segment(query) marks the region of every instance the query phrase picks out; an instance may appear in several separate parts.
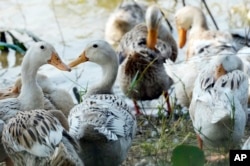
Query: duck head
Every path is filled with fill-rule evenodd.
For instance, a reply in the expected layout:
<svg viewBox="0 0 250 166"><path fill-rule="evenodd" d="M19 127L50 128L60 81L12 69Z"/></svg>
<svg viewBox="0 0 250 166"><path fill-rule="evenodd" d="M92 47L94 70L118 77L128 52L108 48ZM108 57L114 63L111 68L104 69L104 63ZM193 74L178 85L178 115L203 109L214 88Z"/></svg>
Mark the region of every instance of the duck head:
<svg viewBox="0 0 250 166"><path fill-rule="evenodd" d="M148 31L146 43L148 48L153 49L155 49L155 44L156 46L157 41L159 26L161 22L162 19L164 18L160 9L155 5L148 7L147 11L145 16L146 24Z"/></svg>
<svg viewBox="0 0 250 166"><path fill-rule="evenodd" d="M175 19L178 32L179 40L179 47L182 48L183 48L186 42L187 35L187 31L191 29L192 28L199 28L208 29L205 16L200 8L193 6L185 6L177 11L175 15Z"/></svg>
<svg viewBox="0 0 250 166"><path fill-rule="evenodd" d="M30 62L33 62L33 65L40 66L41 66L45 64L50 64L61 70L66 71L71 71L71 69L64 63L63 62L56 51L54 47L50 44L42 41L43 42L38 42L31 46L29 50L27 52L25 56L27 56L28 57L24 59L29 59ZM32 63L28 63L31 65L32 65ZM32 55L36 55L37 56L32 56Z"/></svg>

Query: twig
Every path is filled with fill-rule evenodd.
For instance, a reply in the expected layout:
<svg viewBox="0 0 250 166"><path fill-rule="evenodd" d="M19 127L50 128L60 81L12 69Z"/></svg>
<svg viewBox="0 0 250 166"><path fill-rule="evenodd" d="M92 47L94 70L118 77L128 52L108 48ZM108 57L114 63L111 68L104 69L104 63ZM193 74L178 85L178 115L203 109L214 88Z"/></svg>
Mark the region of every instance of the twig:
<svg viewBox="0 0 250 166"><path fill-rule="evenodd" d="M4 70L2 71L4 72L0 73L0 77L3 77L8 71L8 69Z"/></svg>
<svg viewBox="0 0 250 166"><path fill-rule="evenodd" d="M121 8L124 2L124 0L121 0L121 1L118 6L118 8ZM131 1L135 3L136 3L135 0Z"/></svg>
<svg viewBox="0 0 250 166"><path fill-rule="evenodd" d="M186 6L185 0L182 0L183 7L184 6Z"/></svg>
<svg viewBox="0 0 250 166"><path fill-rule="evenodd" d="M219 27L218 27L216 22L213 16L212 15L211 11L209 9L205 0L202 0L203 3L211 18L217 30L219 30Z"/></svg>
<svg viewBox="0 0 250 166"><path fill-rule="evenodd" d="M248 47L250 47L249 38L250 34L249 36L250 32L250 28L249 26L246 30L245 28L245 45Z"/></svg>
<svg viewBox="0 0 250 166"><path fill-rule="evenodd" d="M145 120L147 120L148 123L156 133L157 136L160 136L160 134L157 129L157 128L150 119L149 116L146 115L146 113L145 111L143 115L142 115ZM144 109L143 109L144 111L146 110ZM142 104L142 106L143 106L143 105Z"/></svg>
<svg viewBox="0 0 250 166"><path fill-rule="evenodd" d="M66 45L63 34L61 28L61 27L58 20L55 10L54 0L52 0L52 8L56 23L60 34L63 45L63 56L65 52L65 45Z"/></svg>

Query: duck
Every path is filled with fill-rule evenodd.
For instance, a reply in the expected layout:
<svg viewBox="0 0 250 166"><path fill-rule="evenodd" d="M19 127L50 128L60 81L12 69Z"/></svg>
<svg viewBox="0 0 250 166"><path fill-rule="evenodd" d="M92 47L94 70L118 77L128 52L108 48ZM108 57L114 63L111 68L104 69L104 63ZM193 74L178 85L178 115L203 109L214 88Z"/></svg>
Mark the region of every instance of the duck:
<svg viewBox="0 0 250 166"><path fill-rule="evenodd" d="M13 91L13 88L12 90L13 87L9 87L7 88L1 88L0 91L0 100L7 98L11 98L14 97L14 98L18 96L20 94L17 92Z"/></svg>
<svg viewBox="0 0 250 166"><path fill-rule="evenodd" d="M219 55L221 55L225 52L230 52L230 54L235 54L242 60L243 64L243 72L250 76L250 68L249 47L243 47L238 51L236 51L234 46L232 45L221 42L214 42L210 41L210 42L203 43L204 45L196 48L195 52L196 56L191 57L189 60L185 61L185 60L174 63L170 60L166 60L166 63L164 63L165 70L170 77L173 81L174 96L178 104L184 107L188 108L191 102L195 79L197 78L199 71L203 70L203 68ZM248 105L250 105L250 92L248 92Z"/></svg>
<svg viewBox="0 0 250 166"><path fill-rule="evenodd" d="M239 50L245 47L250 47L250 32L248 28L237 28L233 29L230 29L228 30L232 36L235 42L236 46L237 49L238 47L238 51Z"/></svg>
<svg viewBox="0 0 250 166"><path fill-rule="evenodd" d="M105 40L110 44L114 46L118 45L123 35L129 31L135 26L140 23L144 22L145 18L145 14L147 6L147 5L144 4L133 0L131 1L122 1L116 9L110 15L106 23L105 28Z"/></svg>
<svg viewBox="0 0 250 166"><path fill-rule="evenodd" d="M243 70L248 76L250 78L250 55L249 50L250 52L250 47L245 46L243 47L238 51L236 55L242 60L244 68L243 66ZM248 105L250 105L250 91L248 91ZM250 79L249 80L250 83Z"/></svg>
<svg viewBox="0 0 250 166"><path fill-rule="evenodd" d="M243 71L243 64L240 58L235 55L229 53L224 54L211 61L209 65L201 71L195 81L189 112L195 132L197 133L198 145L202 150L203 146L203 143L212 147L222 147L228 149L238 146L244 134L247 118L247 106L248 94L245 92L248 91L248 76Z"/></svg>
<svg viewBox="0 0 250 166"><path fill-rule="evenodd" d="M17 98L11 98L0 100L0 119L5 122L18 111L30 110L35 109L44 109L44 104L43 93L41 88L38 84L36 79L37 72L40 67L45 64L50 64L56 67L61 70L66 71L72 70L64 63L62 61L56 52L56 51L52 45L46 42L37 42L27 51L24 57L21 67L21 73L22 85L21 92Z"/></svg>
<svg viewBox="0 0 250 166"><path fill-rule="evenodd" d="M55 49L52 45L46 42L42 41L43 42L38 42L33 44L28 50L25 55L23 59L21 67L22 87L21 92L17 98L9 98L0 100L0 120L7 124L9 119L15 116L17 112L30 110L37 109L44 109L44 102L43 93L36 80L36 75L38 70L42 65L46 64L50 64L61 70L65 71L69 71L71 70L61 59ZM0 154L1 157L7 154Z"/></svg>
<svg viewBox="0 0 250 166"><path fill-rule="evenodd" d="M79 155L84 162L85 166L116 166L121 164L125 160L133 139L135 137L136 129L136 119L126 102L120 97L114 94L112 88L117 76L118 67L119 67L118 57L110 44L103 40L93 40L87 44L84 50L78 58L72 61L69 65L72 68L87 61L95 63L101 66L103 73L103 78L95 85L91 85L85 96L83 97L82 102L71 109L68 118L68 122L70 127L69 132L71 136L79 140L82 150Z"/></svg>
<svg viewBox="0 0 250 166"><path fill-rule="evenodd" d="M38 84L42 89L44 96L44 101L45 101L44 105L44 109L47 110L55 109L60 110L63 112L66 117L67 117L70 110L75 105L71 96L66 90L59 88L57 88L55 84L45 75L43 74L37 73L36 79ZM6 98L17 98L21 91L22 83L21 77L17 78L19 79L16 79L14 86L7 89L8 90L2 91L2 95L0 95L0 100Z"/></svg>
<svg viewBox="0 0 250 166"><path fill-rule="evenodd" d="M0 161L5 161L6 165L8 166L13 164L13 163L6 153L3 146L3 143L0 141L0 155L1 153L0 157ZM0 139L1 141L2 136L2 132L4 127L4 123L5 125L4 121L0 120Z"/></svg>
<svg viewBox="0 0 250 166"><path fill-rule="evenodd" d="M213 30L209 29L207 24L205 15L204 14L200 8L193 6L188 5L184 7L183 7L176 11L175 16L175 20L178 32L178 44L180 48L184 47L186 43L186 41L188 41L187 45L186 54L186 60L195 55L194 50L198 47L201 42L211 41L229 43L235 47L236 47L235 43L231 34L227 31L223 31ZM187 31L189 31L188 38L187 35Z"/></svg>
<svg viewBox="0 0 250 166"><path fill-rule="evenodd" d="M149 100L156 99L164 93L168 106L167 110L170 111L171 110L169 102L168 90L172 83L171 78L167 74L164 69L163 62L164 64L166 59L170 59L174 62L176 60L178 52L177 45L174 39L170 33L162 22L163 16L160 9L156 5L152 5L147 8L145 17L146 23L143 23L136 26L130 31L123 36L119 45L117 49L117 53L119 56L121 64L120 65L118 77L120 86L124 94L129 98L133 100L135 106L136 114L141 114L140 108L137 103L137 100Z"/></svg>
<svg viewBox="0 0 250 166"><path fill-rule="evenodd" d="M67 118L58 110L51 110L49 111L41 109L36 109L29 111L20 111L5 124L3 129L2 136L2 140L5 150L10 157L14 163L14 165L42 165L40 166L49 165L64 165L70 163L69 165L79 166L83 166L83 164L77 153L81 149L78 143L68 132L65 128L68 128ZM67 155L61 157L59 151L65 152Z"/></svg>
<svg viewBox="0 0 250 166"><path fill-rule="evenodd" d="M164 66L165 70L168 75L173 81L172 87L174 90L174 96L179 106L188 108L190 104L192 98L192 94L194 87L194 83L197 77L198 77L199 71L203 70L208 64L219 56L227 53L232 54L237 54L237 53L234 46L224 42L220 41L215 42L215 41L205 41L200 43L199 47L198 47L194 50L196 55L191 57L187 60L181 60L177 62L174 62L168 59L165 61Z"/></svg>
<svg viewBox="0 0 250 166"><path fill-rule="evenodd" d="M166 60L166 63L164 63L164 67L166 72L173 81L173 84L170 86L173 88L173 92L172 96L176 99L176 104L182 106L180 107L184 107L188 108L190 104L192 98L192 94L194 86L194 82L198 75L198 71L199 71L212 59L209 57L201 57L203 58L196 56L190 58L190 60L186 61L182 61L175 63L170 60Z"/></svg>

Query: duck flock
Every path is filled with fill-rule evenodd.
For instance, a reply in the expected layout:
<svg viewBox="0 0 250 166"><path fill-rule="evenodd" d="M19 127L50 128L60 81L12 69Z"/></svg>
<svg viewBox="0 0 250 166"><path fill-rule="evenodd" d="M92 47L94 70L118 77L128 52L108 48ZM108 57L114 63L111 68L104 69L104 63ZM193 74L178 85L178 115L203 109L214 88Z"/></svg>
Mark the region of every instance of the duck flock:
<svg viewBox="0 0 250 166"><path fill-rule="evenodd" d="M4 162L8 165L25 166L64 165L71 166L118 166L125 160L136 133L137 124L135 119L142 113L137 101L152 100L164 96L166 103L166 109L168 114L174 113L170 100L169 88L174 87L175 97L180 105L188 108L194 131L197 135L198 145L201 150L205 146L233 148L241 146L242 149L250 149L250 137L242 147L243 138L248 119L249 88L250 64L250 55L249 50L241 40L235 40L231 33L223 31L209 30L205 16L200 8L193 6L186 6L179 9L175 14L175 22L178 35L178 42L174 39L165 17L160 7L156 5L146 5L134 1L121 3L110 16L107 22L105 32L105 40L94 40L89 42L77 58L66 65L52 45L44 41L36 42L29 48L24 57L21 66L21 77L17 79L15 84L9 89L0 91L0 162ZM70 72L76 66L86 62L92 62L101 66L103 74L101 79L94 85L89 87L86 94L81 98L81 103L75 105L71 96L66 90L57 88L47 76L38 73L39 68L45 64L49 64L65 72ZM134 109L130 108L124 99L113 93L113 85L117 79L123 93L134 102ZM185 60L177 61L181 49L185 49Z"/></svg>

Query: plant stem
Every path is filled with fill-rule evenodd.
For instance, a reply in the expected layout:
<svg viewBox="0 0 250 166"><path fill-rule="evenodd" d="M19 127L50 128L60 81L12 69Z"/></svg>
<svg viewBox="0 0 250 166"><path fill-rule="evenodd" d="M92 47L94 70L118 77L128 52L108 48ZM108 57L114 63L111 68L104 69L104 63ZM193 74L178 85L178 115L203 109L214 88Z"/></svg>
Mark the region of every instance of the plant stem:
<svg viewBox="0 0 250 166"><path fill-rule="evenodd" d="M205 0L202 0L203 3L211 18L217 30L219 30L219 27L218 27L216 22L213 16L212 15L211 11L209 9Z"/></svg>
<svg viewBox="0 0 250 166"><path fill-rule="evenodd" d="M186 6L185 0L182 0L183 7L184 6Z"/></svg>

